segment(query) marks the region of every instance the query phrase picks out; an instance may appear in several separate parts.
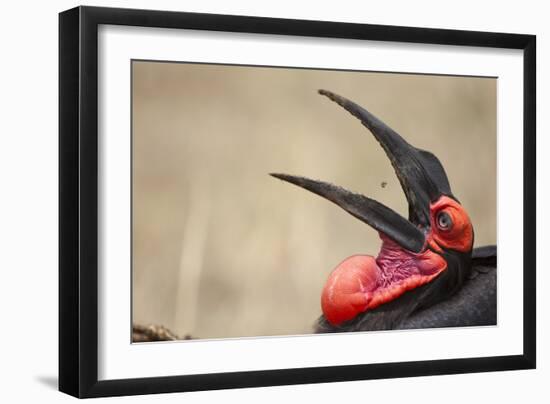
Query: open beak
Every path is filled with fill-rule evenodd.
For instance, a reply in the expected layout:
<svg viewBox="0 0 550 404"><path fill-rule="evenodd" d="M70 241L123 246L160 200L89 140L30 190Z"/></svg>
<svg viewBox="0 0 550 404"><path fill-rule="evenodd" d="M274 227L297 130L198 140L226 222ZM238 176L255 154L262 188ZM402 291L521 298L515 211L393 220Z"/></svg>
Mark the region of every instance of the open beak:
<svg viewBox="0 0 550 404"><path fill-rule="evenodd" d="M409 221L382 204L361 194L357 194L328 183L285 174L270 174L275 177L294 184L326 198L357 218L386 235L404 248L415 253L421 252L426 243L425 234L430 225L430 204L443 195L456 199L452 194L446 174L440 162L432 153L418 149L409 144L396 132L365 109L345 98L326 90L319 90L319 93L326 96L360 120L370 131L381 145L392 164L408 202L409 208Z"/></svg>

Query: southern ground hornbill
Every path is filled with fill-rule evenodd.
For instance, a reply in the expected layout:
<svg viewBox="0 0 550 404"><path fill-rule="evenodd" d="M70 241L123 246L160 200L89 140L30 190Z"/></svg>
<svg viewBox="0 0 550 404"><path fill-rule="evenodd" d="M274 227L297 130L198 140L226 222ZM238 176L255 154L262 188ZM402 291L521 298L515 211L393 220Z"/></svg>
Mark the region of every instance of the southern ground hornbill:
<svg viewBox="0 0 550 404"><path fill-rule="evenodd" d="M344 260L331 273L322 292L321 305L323 313L315 325L316 332L333 332L490 325L496 324L496 246L473 248L474 229L466 211L452 193L446 174L440 161L430 152L418 149L408 143L397 133L365 109L351 101L326 90L318 91L360 120L363 125L370 130L389 158L408 201L409 219L404 218L389 208L374 200L328 183L284 174L270 174L275 177L306 189L329 200L378 231L382 242L379 256L355 255Z"/></svg>

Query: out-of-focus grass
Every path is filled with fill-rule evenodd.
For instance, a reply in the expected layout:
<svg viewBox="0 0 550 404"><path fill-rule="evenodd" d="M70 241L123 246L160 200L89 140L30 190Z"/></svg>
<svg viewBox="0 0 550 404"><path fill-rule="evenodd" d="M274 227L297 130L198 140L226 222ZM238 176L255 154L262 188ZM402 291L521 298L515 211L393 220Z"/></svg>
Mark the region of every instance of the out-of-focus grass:
<svg viewBox="0 0 550 404"><path fill-rule="evenodd" d="M406 216L407 203L388 160L369 132L353 117L317 93L318 88L326 88L360 103L404 136L411 144L434 152L445 165L453 190L473 219L477 245L496 243L496 79L492 79L183 64L133 62L133 215L133 313L135 322L162 324L181 335L205 338L308 333L320 310L320 294L324 281L335 265L346 257L356 253L376 254L380 245L376 232L321 198L268 176L269 172L285 172L326 180L374 198Z"/></svg>

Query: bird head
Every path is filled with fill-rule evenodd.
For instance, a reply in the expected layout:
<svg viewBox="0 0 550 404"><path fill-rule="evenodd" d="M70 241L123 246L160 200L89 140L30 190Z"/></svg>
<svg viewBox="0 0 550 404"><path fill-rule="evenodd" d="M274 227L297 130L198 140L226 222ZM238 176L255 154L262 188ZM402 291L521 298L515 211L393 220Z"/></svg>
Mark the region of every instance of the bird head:
<svg viewBox="0 0 550 404"><path fill-rule="evenodd" d="M415 309L428 306L448 297L458 290L468 275L474 236L473 227L467 212L452 193L446 173L438 158L432 153L414 147L396 132L364 108L345 98L326 90L318 91L342 107L358 119L374 136L384 150L394 169L408 202L408 220L375 200L329 183L286 174L270 174L275 177L308 190L332 202L379 232L383 244L378 256L355 255L344 260L333 270L326 283L322 293L321 304L324 316L333 325L339 325L353 319L357 316L393 301L414 290L421 291L413 305Z"/></svg>

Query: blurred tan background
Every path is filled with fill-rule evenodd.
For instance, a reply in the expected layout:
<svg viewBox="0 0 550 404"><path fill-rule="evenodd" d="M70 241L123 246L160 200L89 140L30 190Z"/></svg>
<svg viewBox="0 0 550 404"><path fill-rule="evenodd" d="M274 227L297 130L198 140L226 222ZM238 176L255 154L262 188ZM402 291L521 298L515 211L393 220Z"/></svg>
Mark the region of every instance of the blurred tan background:
<svg viewBox="0 0 550 404"><path fill-rule="evenodd" d="M329 181L378 200L407 217L407 203L388 159L367 129L343 109L316 93L319 88L329 89L364 106L405 137L411 144L435 153L445 167L455 195L467 209L475 226L475 245L496 243L496 79L476 78L146 62L133 62L133 322L162 324L182 336L189 333L195 338L209 338L310 333L314 321L320 314L320 292L329 273L343 259L356 253L377 254L380 244L377 233L331 203L304 190L268 176L269 172L284 172Z"/></svg>

